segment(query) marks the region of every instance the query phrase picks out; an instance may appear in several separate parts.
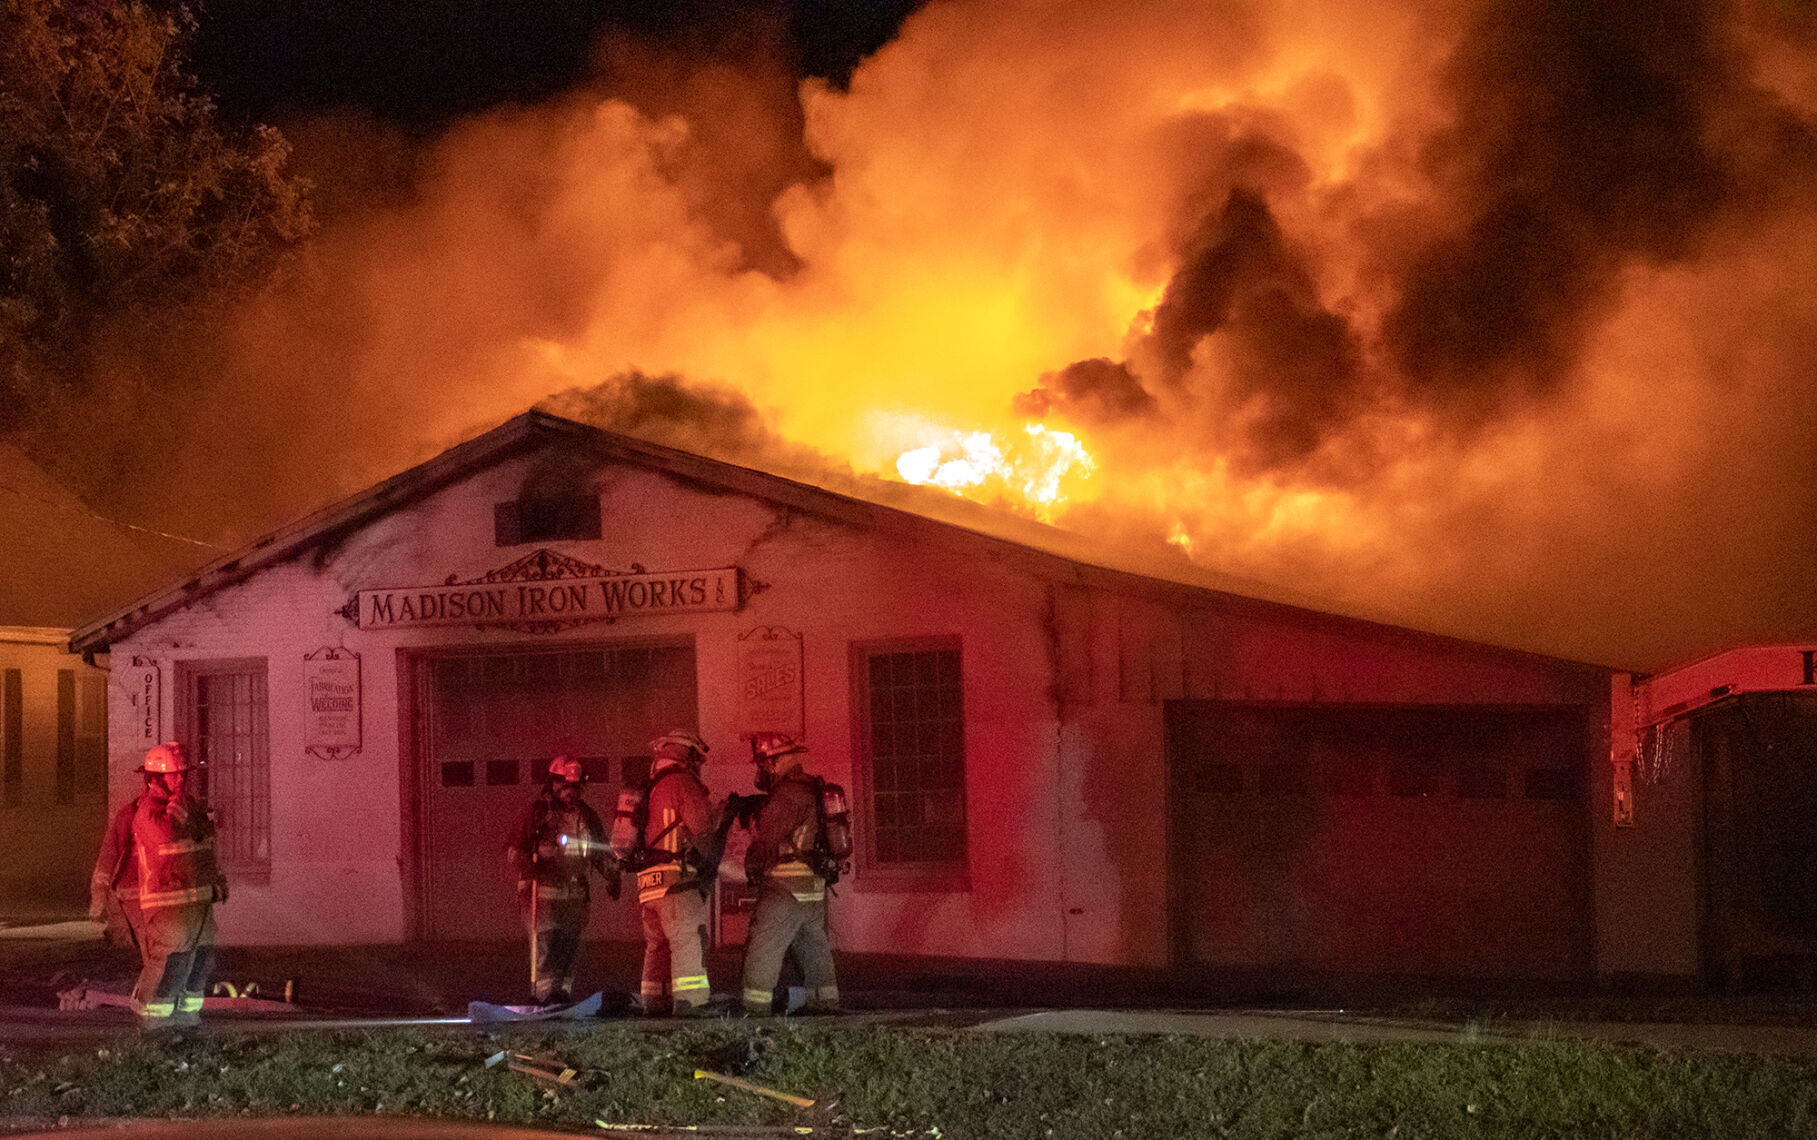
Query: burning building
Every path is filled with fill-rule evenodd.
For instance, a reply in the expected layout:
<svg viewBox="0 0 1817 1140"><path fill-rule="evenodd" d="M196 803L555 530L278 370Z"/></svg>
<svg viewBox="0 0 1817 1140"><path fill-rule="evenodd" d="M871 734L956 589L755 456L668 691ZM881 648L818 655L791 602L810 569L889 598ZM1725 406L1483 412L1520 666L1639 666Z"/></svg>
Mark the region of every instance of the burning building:
<svg viewBox="0 0 1817 1140"><path fill-rule="evenodd" d="M1583 980L1610 973L1689 974L1697 968L1694 915L1626 906L1653 868L1620 855L1611 770L1611 695L1629 682L1605 668L1478 644L1119 569L533 411L267 537L74 634L72 649L111 659L109 766L114 797L132 794L143 748L174 735L204 759L234 899L218 916L227 942L311 944L516 936L502 837L554 751L580 754L600 787L638 775L659 732L696 725L713 747L704 773L716 794L749 789L752 774L740 736L769 729L802 735L818 770L851 788L858 853L831 915L836 946L847 951L1204 969ZM593 937L636 938L634 903L596 906Z"/></svg>

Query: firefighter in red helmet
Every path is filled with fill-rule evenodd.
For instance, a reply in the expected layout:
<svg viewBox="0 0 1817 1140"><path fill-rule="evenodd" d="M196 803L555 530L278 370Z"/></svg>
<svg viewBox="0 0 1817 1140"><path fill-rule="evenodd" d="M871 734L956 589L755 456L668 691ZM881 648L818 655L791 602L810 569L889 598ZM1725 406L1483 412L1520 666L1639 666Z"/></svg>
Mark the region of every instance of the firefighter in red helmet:
<svg viewBox="0 0 1817 1140"><path fill-rule="evenodd" d="M91 884L91 911L106 911L109 900L117 904L141 956L142 969L131 995L146 1030L198 1025L215 953L214 903L227 899L227 886L216 862L214 822L192 793L189 776L198 768L180 743L170 742L149 748L140 769L144 777L144 792L118 812L104 842Z"/></svg>
<svg viewBox="0 0 1817 1140"><path fill-rule="evenodd" d="M743 967L743 1008L747 1014L770 1014L784 958L792 955L802 972L807 995L805 1013L837 1013L840 1001L826 924L827 875L837 875L837 867L827 865L826 821L821 805L825 782L804 772L801 761L807 747L786 734L771 732L753 737L753 760L758 768L757 787L768 795L759 813L744 865L748 883L758 894L750 923Z"/></svg>
<svg viewBox="0 0 1817 1140"><path fill-rule="evenodd" d="M711 996L705 962L708 914L707 896L715 879L725 836L698 771L709 748L697 734L677 729L651 742L652 764L637 881L644 942L641 1001L645 1015L690 1016L704 1011Z"/></svg>
<svg viewBox="0 0 1817 1140"><path fill-rule="evenodd" d="M575 963L590 911L590 870L605 880L607 895L616 899L619 893L619 874L608 853L607 834L598 814L583 799L586 774L580 760L565 753L555 756L547 768L544 787L512 828L506 843L506 857L517 880L519 905L530 941L532 997L537 1005L559 1005L572 1001Z"/></svg>

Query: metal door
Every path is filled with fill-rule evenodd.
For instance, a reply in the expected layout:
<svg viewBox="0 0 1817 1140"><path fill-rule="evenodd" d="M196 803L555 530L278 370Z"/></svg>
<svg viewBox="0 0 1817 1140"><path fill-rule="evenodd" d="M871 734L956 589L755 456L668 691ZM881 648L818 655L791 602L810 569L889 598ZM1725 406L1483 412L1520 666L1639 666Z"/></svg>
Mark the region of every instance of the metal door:
<svg viewBox="0 0 1817 1140"><path fill-rule="evenodd" d="M1175 954L1185 962L1234 969L1256 968L1314 973L1557 979L1585 977L1591 965L1586 788L1590 747L1579 711L1472 707L1356 708L1178 701L1169 711L1174 829Z"/></svg>
<svg viewBox="0 0 1817 1140"><path fill-rule="evenodd" d="M481 654L453 653L426 657L417 672L419 705L424 711L421 757L424 909L428 938L455 940L486 940L522 937L512 877L502 851L511 826L539 792L550 756L566 750L584 758L590 779L586 800L609 826L617 789L627 768L647 767L648 741L674 727L694 727L698 713L694 651L691 644ZM633 891L627 888L616 903L596 889L588 937L634 939L640 936Z"/></svg>

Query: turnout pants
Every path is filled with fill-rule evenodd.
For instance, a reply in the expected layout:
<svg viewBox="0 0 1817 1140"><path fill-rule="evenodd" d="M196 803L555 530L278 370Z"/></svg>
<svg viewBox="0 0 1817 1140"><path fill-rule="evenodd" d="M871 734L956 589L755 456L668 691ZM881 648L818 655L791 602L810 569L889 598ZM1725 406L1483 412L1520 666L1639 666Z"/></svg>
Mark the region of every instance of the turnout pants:
<svg viewBox="0 0 1817 1140"><path fill-rule="evenodd" d="M644 948L641 994L645 1014L672 1012L676 1016L686 1016L704 1009L710 996L705 963L708 911L704 892L688 886L641 905Z"/></svg>
<svg viewBox="0 0 1817 1140"><path fill-rule="evenodd" d="M785 957L792 954L803 974L809 1012L832 1012L839 1008L839 995L826 927L826 901L799 901L787 887L773 881L765 882L751 919L744 958L742 1003L747 1013L771 1014L775 991Z"/></svg>
<svg viewBox="0 0 1817 1140"><path fill-rule="evenodd" d="M534 910L534 923L526 916L532 960L533 996L538 1003L572 1000L575 966L580 944L589 918L589 902L585 899L560 899L538 898Z"/></svg>
<svg viewBox="0 0 1817 1140"><path fill-rule="evenodd" d="M145 1028L155 1029L199 1024L208 979L215 958L215 926L210 903L143 909L136 928L143 966L131 997Z"/></svg>

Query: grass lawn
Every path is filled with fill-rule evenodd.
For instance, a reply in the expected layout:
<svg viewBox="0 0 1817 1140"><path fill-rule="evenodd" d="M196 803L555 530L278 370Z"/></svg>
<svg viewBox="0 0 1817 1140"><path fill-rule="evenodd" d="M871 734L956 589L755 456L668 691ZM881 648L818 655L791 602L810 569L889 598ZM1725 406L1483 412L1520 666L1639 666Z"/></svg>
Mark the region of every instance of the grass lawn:
<svg viewBox="0 0 1817 1140"><path fill-rule="evenodd" d="M491 1120L574 1130L594 1129L596 1123L788 1125L879 1130L864 1135L1045 1138L1186 1137L1817 1137L1817 1067L1787 1060L1609 1047L1565 1039L1518 1045L1356 1045L1220 1040L1186 1036L1091 1037L891 1027L714 1022L660 1033L611 1022L589 1029L514 1028L507 1033L396 1030L217 1035L175 1042L127 1038L96 1048L0 1046L0 1124L88 1117L381 1113ZM501 1049L553 1056L580 1073L569 1086L556 1087L483 1060ZM819 1101L808 1110L692 1076L699 1067Z"/></svg>

